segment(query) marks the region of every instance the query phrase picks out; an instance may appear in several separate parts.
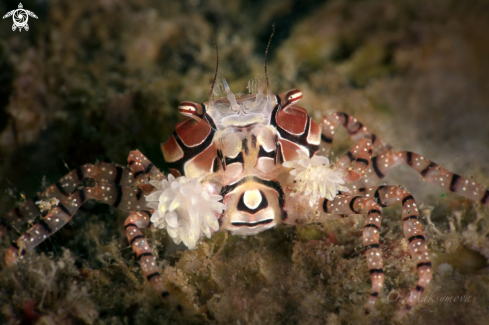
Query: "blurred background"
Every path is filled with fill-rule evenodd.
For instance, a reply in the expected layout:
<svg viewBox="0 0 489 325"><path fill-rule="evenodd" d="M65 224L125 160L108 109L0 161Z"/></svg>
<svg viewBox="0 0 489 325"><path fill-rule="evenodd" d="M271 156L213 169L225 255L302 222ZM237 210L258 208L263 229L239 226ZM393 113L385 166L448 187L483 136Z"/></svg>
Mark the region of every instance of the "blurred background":
<svg viewBox="0 0 489 325"><path fill-rule="evenodd" d="M275 32L268 57L268 71L272 92L279 93L297 87L305 93L301 104L317 122L327 112L344 111L354 115L380 137L398 149L415 151L451 170L489 186L489 1L422 0L369 0L169 1L133 0L55 1L23 0L24 9L34 12L39 19L29 17L29 31L12 31L12 17L0 20L0 216L81 164L102 161L126 164L129 150L140 149L159 169L166 169L159 147L171 134L176 123L182 119L176 108L181 101L206 102L215 69L214 33L219 51L219 79L224 76L235 93L247 93L248 80L264 77L264 52L274 24ZM90 204L73 223L39 248L47 254L16 271L5 271L0 294L0 319L5 322L98 323L116 324L180 322L300 324L359 322L389 323L400 304L379 302L379 313L364 319L363 304L368 294L369 282L364 259L356 250L360 242L356 221L324 228L279 229L253 238L229 238L223 234L193 252L183 253L162 235L152 235L177 296L187 304L187 312L177 313L144 288L140 272L123 234L124 215L99 205ZM430 304L414 312L406 322L453 323L488 323L489 292L473 283L487 282L487 227L476 222L471 234L464 233L476 218L487 220L488 211L423 182L420 176L407 168L400 168L385 182L404 185L429 212L437 230L428 227L433 253L455 269L439 277L443 287L451 294L478 296L478 301L467 304L442 304L435 312ZM35 290L41 281L28 271L34 265L54 276L52 281L81 282L75 301L65 307L49 283ZM413 286L415 277L409 265L395 266L410 260L401 254L391 258L392 274L387 274L386 291ZM393 240L385 244L395 251L400 245L399 210L391 211ZM351 144L342 130L335 142L333 157L340 156ZM0 1L1 16L19 6L17 1ZM4 241L2 250L22 232L13 229ZM332 249L329 244L339 242L342 246ZM15 284L22 279L33 286ZM393 272L401 269L410 276ZM240 268L249 275L236 274ZM117 303L107 298L121 297Z"/></svg>

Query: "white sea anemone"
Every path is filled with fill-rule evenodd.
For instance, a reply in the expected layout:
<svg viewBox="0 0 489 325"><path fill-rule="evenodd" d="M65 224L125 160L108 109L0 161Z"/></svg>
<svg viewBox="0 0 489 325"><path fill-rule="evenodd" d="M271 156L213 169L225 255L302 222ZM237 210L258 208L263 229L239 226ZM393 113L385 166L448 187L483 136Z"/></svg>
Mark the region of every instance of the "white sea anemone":
<svg viewBox="0 0 489 325"><path fill-rule="evenodd" d="M338 192L339 191L350 191L347 187L341 185L345 183L342 177L343 171L337 169L331 166L328 158L321 156L313 156L312 158L308 158L285 162L284 162L283 166L294 169L290 173L294 178L294 182L291 186L293 190L292 196L299 194L306 197L309 197L311 202L316 202L321 198L325 198L332 201Z"/></svg>
<svg viewBox="0 0 489 325"><path fill-rule="evenodd" d="M158 189L146 197L147 205L155 210L150 220L156 228L162 229L166 228L169 235L177 245L182 242L190 249L195 248L198 240L204 233L209 239L211 235L211 230L216 231L219 229L218 216L222 214L226 207L221 201L223 197L209 192L208 188L204 188L196 178L188 179L183 176L175 179L170 173L167 180L149 182Z"/></svg>

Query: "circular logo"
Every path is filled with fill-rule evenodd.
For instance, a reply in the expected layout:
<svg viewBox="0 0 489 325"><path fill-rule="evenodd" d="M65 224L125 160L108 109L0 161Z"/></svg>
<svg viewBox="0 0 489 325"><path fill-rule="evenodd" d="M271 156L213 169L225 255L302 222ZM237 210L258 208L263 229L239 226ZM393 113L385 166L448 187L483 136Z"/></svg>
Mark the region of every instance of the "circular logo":
<svg viewBox="0 0 489 325"><path fill-rule="evenodd" d="M15 25L19 28L22 28L27 24L28 20L28 16L25 10L21 9L17 9L13 15L13 21Z"/></svg>
<svg viewBox="0 0 489 325"><path fill-rule="evenodd" d="M18 9L10 11L5 16L4 14L3 19L7 18L11 16L12 16L13 20L12 30L14 31L18 28L19 32L24 28L27 32L29 29L29 27L27 23L28 21L29 16L30 16L37 19L38 17L32 12L28 10L23 9L23 5L19 2Z"/></svg>

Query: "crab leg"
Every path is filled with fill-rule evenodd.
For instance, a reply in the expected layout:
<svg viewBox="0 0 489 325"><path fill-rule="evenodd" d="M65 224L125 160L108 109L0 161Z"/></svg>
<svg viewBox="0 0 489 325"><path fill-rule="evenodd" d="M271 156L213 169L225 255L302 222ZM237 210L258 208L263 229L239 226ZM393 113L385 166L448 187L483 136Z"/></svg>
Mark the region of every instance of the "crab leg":
<svg viewBox="0 0 489 325"><path fill-rule="evenodd" d="M27 252L32 250L42 242L53 234L70 221L76 212L87 200L92 199L118 208L122 210L127 211L134 209L142 210L146 208L146 202L141 189L137 187L132 187L109 184L100 184L94 187L87 187L75 192L59 202L46 216L42 218L14 242L7 251L5 259L7 264L9 265L15 262L19 253L23 255Z"/></svg>
<svg viewBox="0 0 489 325"><path fill-rule="evenodd" d="M376 155L381 153L391 148L392 147L369 131L364 125L351 115L343 112L334 112L336 113L329 114L323 117L321 124L321 138L323 145L328 153L331 148L336 129L340 124L346 129L350 137L355 141L360 141L363 137L371 140L373 147L373 153Z"/></svg>
<svg viewBox="0 0 489 325"><path fill-rule="evenodd" d="M169 293L163 283L162 277L160 273L154 257L148 243L146 238L142 233L140 229L150 227L151 224L150 219L153 210L139 212L133 211L125 221L125 229L127 238L133 249L141 266L143 273L151 287L164 297L169 296Z"/></svg>
<svg viewBox="0 0 489 325"><path fill-rule="evenodd" d="M51 198L55 198L60 201L65 199L75 192L78 187L87 178L93 179L98 182L125 186L134 185L134 179L129 169L118 165L101 162L96 164L87 164L74 169L64 176L57 182L47 188L44 192L40 193L33 198L23 203L23 204L7 213L3 218L4 223L14 227L20 226L28 222L41 215L41 212L35 202Z"/></svg>
<svg viewBox="0 0 489 325"><path fill-rule="evenodd" d="M406 164L414 169L423 176L426 181L433 183L443 188L459 195L481 203L489 207L489 189L483 185L479 184L457 174L452 173L430 160L412 152L406 151L401 151L397 152L393 151L389 145L372 133L360 122L355 118L346 113L340 112L335 112L324 117L321 124L322 133L321 138L325 147L329 152L337 126L341 125L345 127L350 136L353 140L358 141L363 138L371 139L373 147L373 154L376 156L371 159L371 165L364 180L365 185L377 183L381 179L394 167L402 163Z"/></svg>
<svg viewBox="0 0 489 325"><path fill-rule="evenodd" d="M155 188L149 184L149 179L156 179L160 180L166 178L162 172L160 172L158 168L147 158L138 150L134 150L129 153L128 160L128 166L135 180L137 185L142 188L144 192L149 193Z"/></svg>
<svg viewBox="0 0 489 325"><path fill-rule="evenodd" d="M164 176L149 160L136 150L131 152L128 159L129 169L106 163L100 163L96 165L86 165L71 172L65 176L58 182L40 195L46 197L53 196L59 201L46 216L42 218L15 241L7 250L5 257L6 262L9 266L16 261L19 255L23 256L26 252L30 251L69 222L78 209L88 200L92 199L118 208L124 211L147 210L145 197L154 187L148 183L150 176L160 178ZM33 199L28 201L20 207L8 213L8 217L17 215L17 224L27 216L31 219L41 214ZM78 186L86 178L91 178L101 182L92 187L86 187L76 190ZM130 184L139 186L127 186L118 184ZM73 192L68 194L68 189ZM73 174L78 175L75 179ZM68 185L63 186L63 182Z"/></svg>
<svg viewBox="0 0 489 325"><path fill-rule="evenodd" d="M373 199L360 196L361 195L338 195L334 200L329 201L325 198L322 204L324 212L330 214L368 214L363 227L363 243L367 258L367 263L372 284L370 296L367 303L366 310L366 314L371 311L383 285L384 279L382 255L379 243L379 237L381 218L381 207Z"/></svg>
<svg viewBox="0 0 489 325"><path fill-rule="evenodd" d="M358 141L358 143L351 148L334 166L344 169L347 173L345 176L345 182L357 181L361 177L366 174L368 166L370 165L371 157L373 151L372 146L371 140L363 138Z"/></svg>
<svg viewBox="0 0 489 325"><path fill-rule="evenodd" d="M403 151L395 152L388 150L382 154L371 159L372 167L368 172L364 182L366 184L376 183L386 175L392 168L402 164L408 165L419 173L425 180L438 186L446 190L480 203L489 207L489 189L482 185L457 174L451 172L430 160L410 151Z"/></svg>
<svg viewBox="0 0 489 325"><path fill-rule="evenodd" d="M75 192L80 185L87 179L93 179L98 183L102 183L125 186L143 185L147 184L148 175L155 175L159 178L165 177L159 171L146 157L137 150L131 151L128 160L129 168L120 166L116 164L111 164L102 162L95 164L86 164L71 171L41 193L28 200L18 207L8 212L0 221L0 225L17 227L33 220L42 214L35 202L51 198L55 198L60 201L65 199Z"/></svg>
<svg viewBox="0 0 489 325"><path fill-rule="evenodd" d="M330 214L366 214L367 217L363 226L363 241L372 283L371 293L367 303L366 314L371 311L378 296L384 280L383 267L379 238L381 219L381 208L397 204L402 204L402 220L404 236L409 241L409 249L412 257L415 261L419 278L417 285L411 292L405 303L405 307L400 313L406 313L416 302L432 278L432 268L424 236L422 231L418 209L412 195L400 187L392 186L378 186L358 189L347 195L339 195L332 201L324 200L322 204L324 212Z"/></svg>

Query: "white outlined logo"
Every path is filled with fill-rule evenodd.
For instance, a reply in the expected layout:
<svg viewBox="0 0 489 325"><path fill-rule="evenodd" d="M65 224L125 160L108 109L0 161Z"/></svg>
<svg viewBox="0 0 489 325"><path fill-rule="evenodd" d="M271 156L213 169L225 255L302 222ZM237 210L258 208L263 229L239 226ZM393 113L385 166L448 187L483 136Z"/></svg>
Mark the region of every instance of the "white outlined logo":
<svg viewBox="0 0 489 325"><path fill-rule="evenodd" d="M11 16L13 17L13 20L12 31L16 31L17 27L20 33L23 27L27 32L29 29L29 27L27 23L28 21L28 17L30 16L37 19L38 17L32 12L28 10L23 9L23 4L19 2L18 9L10 11L5 16L4 14L3 19L7 18Z"/></svg>

